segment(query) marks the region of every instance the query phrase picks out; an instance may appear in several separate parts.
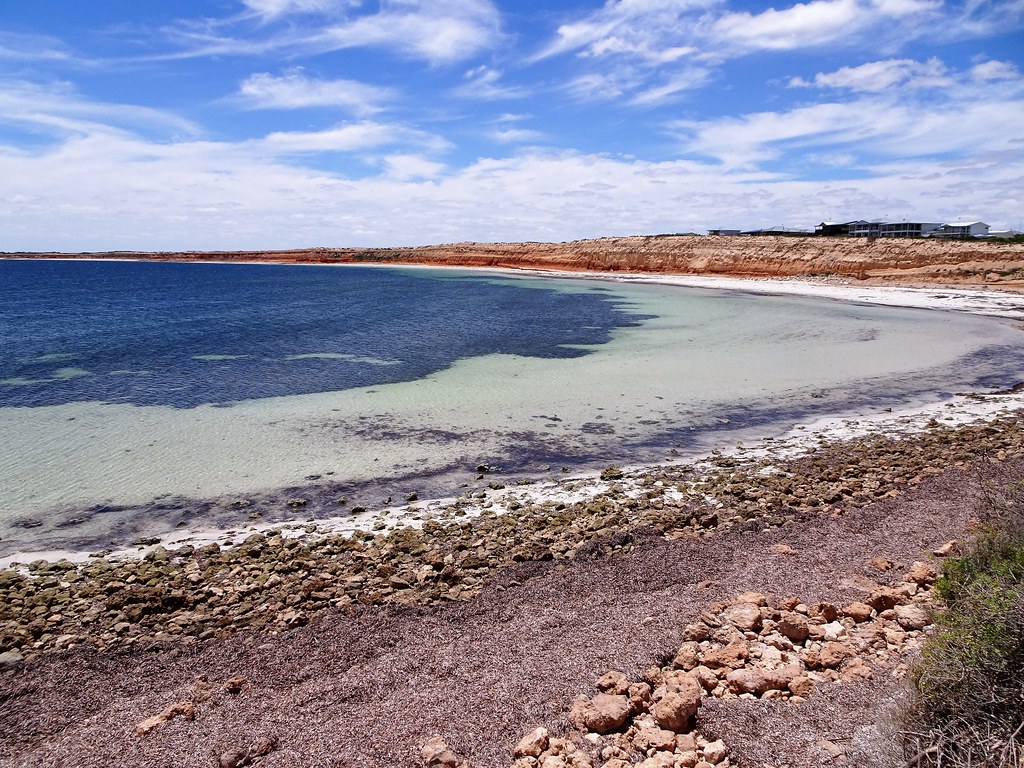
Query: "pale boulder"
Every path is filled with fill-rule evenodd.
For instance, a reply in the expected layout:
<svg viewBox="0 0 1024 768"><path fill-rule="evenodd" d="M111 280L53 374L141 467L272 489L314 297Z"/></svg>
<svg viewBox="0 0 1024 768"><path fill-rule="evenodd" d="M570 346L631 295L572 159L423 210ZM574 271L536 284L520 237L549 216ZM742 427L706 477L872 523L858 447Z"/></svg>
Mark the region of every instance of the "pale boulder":
<svg viewBox="0 0 1024 768"><path fill-rule="evenodd" d="M900 626L907 630L918 630L922 629L930 624L931 620L927 611L916 605L900 605L895 608L896 620Z"/></svg>
<svg viewBox="0 0 1024 768"><path fill-rule="evenodd" d="M622 695L627 693L630 685L630 681L622 672L616 671L609 671L596 680L596 685L599 690L603 692L615 695Z"/></svg>
<svg viewBox="0 0 1024 768"><path fill-rule="evenodd" d="M623 725L631 713L627 696L599 693L591 700L577 700L574 704L570 713L569 720L575 726L595 733L604 734L617 730Z"/></svg>
<svg viewBox="0 0 1024 768"><path fill-rule="evenodd" d="M796 643L803 642L810 635L810 625L808 619L801 614L790 611L786 611L780 617L776 626L776 631L791 641Z"/></svg>
<svg viewBox="0 0 1024 768"><path fill-rule="evenodd" d="M915 561L904 577L904 580L922 586L930 585L936 581L938 575L936 569L928 563L921 561Z"/></svg>
<svg viewBox="0 0 1024 768"><path fill-rule="evenodd" d="M713 765L721 763L728 756L728 750L725 745L721 740L717 740L706 745L703 749L704 759Z"/></svg>
<svg viewBox="0 0 1024 768"><path fill-rule="evenodd" d="M770 690L786 690L791 682L800 675L800 668L794 665L772 669L768 669L757 667L748 667L731 671L725 679L732 693L741 694L745 693L760 695Z"/></svg>
<svg viewBox="0 0 1024 768"><path fill-rule="evenodd" d="M539 757L549 745L549 731L543 727L538 727L523 737L515 747L513 753L517 757Z"/></svg>
<svg viewBox="0 0 1024 768"><path fill-rule="evenodd" d="M682 676L676 680L672 686L651 709L652 714L657 724L662 728L678 733L687 732L690 722L699 707L704 693L699 683L693 678L689 676Z"/></svg>
<svg viewBox="0 0 1024 768"><path fill-rule="evenodd" d="M741 602L726 608L722 615L725 620L742 632L752 631L755 632L761 629L762 623L762 619L760 610L758 606L752 603L747 603Z"/></svg>

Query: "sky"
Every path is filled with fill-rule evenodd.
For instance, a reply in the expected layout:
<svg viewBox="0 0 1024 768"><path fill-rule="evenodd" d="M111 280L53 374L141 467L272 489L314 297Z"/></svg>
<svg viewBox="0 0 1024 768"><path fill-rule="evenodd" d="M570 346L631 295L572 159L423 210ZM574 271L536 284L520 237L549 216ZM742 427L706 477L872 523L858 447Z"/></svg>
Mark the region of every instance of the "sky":
<svg viewBox="0 0 1024 768"><path fill-rule="evenodd" d="M811 0L796 4L713 0L181 0L170 2L127 0L0 0L0 251L166 250L419 245L468 241L563 241L581 238L780 226L795 228L859 218L943 222L981 219L996 228L1019 228L1024 215L1024 0Z"/></svg>

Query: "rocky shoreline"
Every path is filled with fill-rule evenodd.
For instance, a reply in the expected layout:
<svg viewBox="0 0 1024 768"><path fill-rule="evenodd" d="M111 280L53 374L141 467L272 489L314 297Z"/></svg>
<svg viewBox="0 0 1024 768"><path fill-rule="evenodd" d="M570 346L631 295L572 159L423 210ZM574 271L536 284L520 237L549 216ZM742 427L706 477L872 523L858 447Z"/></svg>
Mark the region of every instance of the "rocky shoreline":
<svg viewBox="0 0 1024 768"><path fill-rule="evenodd" d="M19 721L16 690L35 669L96 657L125 658L202 653L236 637L288 643L293 634L329 621L363 621L376 614L475 604L485 594L520 588L516 570L533 564L555 566L568 574L589 563L621 564L644 554L654 542L714 549L735 536L766 536L817 526L838 526L855 512L900 499L937 478L1024 459L1024 413L1012 392L973 396L983 415L933 418L901 433L890 419L864 425L841 439L810 438L798 444L768 439L755 449L713 454L702 461L661 467L607 468L598 479L569 479L548 490L499 484L441 504L410 501L388 515L365 515L363 525L342 532L316 523L270 528L239 540L149 547L142 557L93 556L81 561L35 561L0 570L0 705L0 716ZM927 624L912 608L928 607L931 574L926 563L903 566L882 559L874 580L861 580L862 599L837 604L796 598L780 584L770 591L754 584L737 598L706 601L694 621L677 629L681 642L661 665L603 676L597 696L575 704L565 720L548 721L551 733L537 755L520 747L516 768L608 765L617 768L639 759L647 767L751 764L730 761L731 745L694 730L693 712L672 722L657 713L688 691L700 702L753 699L798 705L810 691L831 682L899 676ZM168 703L135 723L141 739L172 721L192 722L206 699L193 697ZM218 762L224 766L257 765L274 754L277 746L259 741ZM434 743L422 759L433 765L460 765L462 752ZM626 697L625 718L617 698L611 726L592 711L593 701L608 703L608 697ZM798 555L789 545L778 543L770 551L783 560ZM518 734L506 733L499 748L511 754ZM848 751L844 746L828 759L839 765Z"/></svg>
<svg viewBox="0 0 1024 768"><path fill-rule="evenodd" d="M272 535L202 553L153 550L150 560L30 565L4 574L5 640L24 623L34 639L19 640L0 665L0 725L11 738L0 746L0 765L63 765L74 755L80 765L333 765L339 748L353 766L442 764L566 766L646 759L648 766L687 765L695 757L711 765L836 766L853 753L842 734L878 715L874 695L887 696L920 634L921 615L907 610L928 605L929 565L906 564L932 551L918 548L967 524L962 507L978 467L1020 466L1024 450L1019 410L991 420L949 427L936 422L919 435L868 434L785 458L717 456L705 466L606 472L607 491L557 510L557 503L468 519L455 508L428 538L407 529L360 534L347 550L336 537L294 539ZM618 727L599 724L580 694L630 697L632 687L640 704ZM677 701L685 689L701 697L695 716L670 724L661 700ZM512 755L522 734L543 727L550 732L537 754ZM482 703L493 698L519 701L507 715ZM671 608L679 589L695 601ZM786 729L786 739L765 736L764 729ZM368 698L343 691L369 684ZM331 711L330 727L313 713ZM680 679L697 679L701 693Z"/></svg>

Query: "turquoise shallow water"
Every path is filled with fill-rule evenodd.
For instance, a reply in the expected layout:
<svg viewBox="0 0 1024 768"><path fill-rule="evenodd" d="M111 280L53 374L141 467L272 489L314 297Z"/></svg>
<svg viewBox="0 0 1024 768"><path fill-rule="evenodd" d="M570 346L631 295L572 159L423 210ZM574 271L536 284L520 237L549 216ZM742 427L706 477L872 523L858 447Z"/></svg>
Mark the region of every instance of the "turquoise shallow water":
<svg viewBox="0 0 1024 768"><path fill-rule="evenodd" d="M217 265L214 271L234 289L222 312L189 302L182 286L168 288L162 271L141 271L133 278L158 306L159 328L138 331L139 315L111 296L130 289L111 276L80 308L74 324L62 317L59 299L42 300L47 281L34 281L35 302L23 302L20 318L6 318L0 334L28 352L3 352L3 378L39 381L6 383L0 414L0 550L94 545L187 525L227 525L257 513L266 521L295 514L284 501L296 495L310 499L303 516L337 515L339 495L372 508L412 491L427 495L457 493L480 462L501 466L503 477L547 477L569 468L659 461L737 439L737 435L776 430L811 415L899 407L970 389L1024 380L1024 345L1014 324L957 314L671 287L435 270L318 268ZM288 331L268 327L266 295L294 278L302 286L275 303ZM129 273L134 267L187 266L194 286L208 265L123 265ZM353 298L354 275L365 283L373 300ZM41 332L49 314L67 330L65 335ZM334 311L339 302L359 312Z"/></svg>

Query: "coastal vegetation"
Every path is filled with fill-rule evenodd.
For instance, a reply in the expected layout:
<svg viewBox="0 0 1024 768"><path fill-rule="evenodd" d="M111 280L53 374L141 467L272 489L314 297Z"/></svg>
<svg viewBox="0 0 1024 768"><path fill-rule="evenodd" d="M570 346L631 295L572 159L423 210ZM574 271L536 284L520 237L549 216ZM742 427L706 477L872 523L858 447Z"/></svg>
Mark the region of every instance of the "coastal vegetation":
<svg viewBox="0 0 1024 768"><path fill-rule="evenodd" d="M1024 763L1024 480L1019 476L1007 479L1005 471L993 470L982 486L977 535L963 554L945 562L936 590L947 606L937 617L937 629L925 645L913 676L915 691L907 732L912 764L958 767L971 765L992 768L1016 768Z"/></svg>

